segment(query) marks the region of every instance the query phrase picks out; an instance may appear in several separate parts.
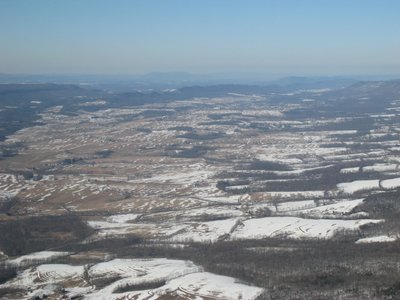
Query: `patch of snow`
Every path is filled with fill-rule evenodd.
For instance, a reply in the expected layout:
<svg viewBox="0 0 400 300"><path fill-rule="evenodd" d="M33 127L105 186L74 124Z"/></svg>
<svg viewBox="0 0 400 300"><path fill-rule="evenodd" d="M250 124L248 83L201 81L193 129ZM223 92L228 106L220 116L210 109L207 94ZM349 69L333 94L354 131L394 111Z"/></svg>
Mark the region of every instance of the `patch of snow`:
<svg viewBox="0 0 400 300"><path fill-rule="evenodd" d="M395 178L391 179L383 180L381 182L381 186L386 189L392 189L400 187L400 178Z"/></svg>
<svg viewBox="0 0 400 300"><path fill-rule="evenodd" d="M338 189L347 194L352 194L359 191L366 191L380 188L379 181L378 179L374 180L358 180L350 182L337 184Z"/></svg>
<svg viewBox="0 0 400 300"><path fill-rule="evenodd" d="M20 266L28 264L40 263L56 258L69 255L71 253L67 252L47 251L40 251L42 252L37 252L26 255L24 255L14 259L8 260L4 263L11 265Z"/></svg>
<svg viewBox="0 0 400 300"><path fill-rule="evenodd" d="M125 223L110 222L104 221L89 221L87 222L89 226L95 229L109 229L122 228L131 227L132 225L133 224Z"/></svg>
<svg viewBox="0 0 400 300"><path fill-rule="evenodd" d="M286 202L278 203L278 212L287 212L301 210L315 207L316 205L314 200L306 200L302 201L290 201Z"/></svg>
<svg viewBox="0 0 400 300"><path fill-rule="evenodd" d="M356 243L377 243L388 242L392 242L397 240L397 238L391 236L381 235L382 236L377 236L364 238L357 240Z"/></svg>
<svg viewBox="0 0 400 300"><path fill-rule="evenodd" d="M232 234L232 239L260 239L268 237L283 237L297 239L307 238L308 239L328 239L333 237L338 231L345 230L356 230L366 224L380 223L383 220L374 220L368 219L352 220L322 219L318 220L314 219L306 219L294 217L265 217L267 218L250 219L243 222L243 226L238 227Z"/></svg>
<svg viewBox="0 0 400 300"><path fill-rule="evenodd" d="M170 290L177 291L178 295L184 298L207 299L236 299L249 300L256 299L263 291L263 289L241 283L235 279L230 277L218 275L206 272L195 273L174 279L167 283L165 290Z"/></svg>
<svg viewBox="0 0 400 300"><path fill-rule="evenodd" d="M351 216L353 215L349 215L353 209L363 203L364 199L358 199L354 200L342 201L332 204L323 205L309 209L299 210L292 212L291 215L300 215L305 217L318 218L339 218L347 215Z"/></svg>
<svg viewBox="0 0 400 300"><path fill-rule="evenodd" d="M21 288L30 287L34 287L42 285L46 285L52 283L56 283L64 281L68 279L75 279L79 281L83 281L82 277L84 272L84 266L73 266L65 264L44 264L23 271L23 272L18 274L17 277L10 280L0 286L1 287L23 287Z"/></svg>
<svg viewBox="0 0 400 300"><path fill-rule="evenodd" d="M397 164L373 164L375 165L362 167L362 171L365 172L379 172L392 171L396 171L398 166Z"/></svg>
<svg viewBox="0 0 400 300"><path fill-rule="evenodd" d="M230 233L239 220L235 218L234 219L230 219L213 221L197 223L190 223L186 229L182 232L172 237L172 241L184 242L188 241L203 242L213 242L217 241L220 237L224 236Z"/></svg>
<svg viewBox="0 0 400 300"><path fill-rule="evenodd" d="M340 170L340 173L346 174L349 173L357 173L361 170L360 169L359 167L353 167L349 168L344 168Z"/></svg>
<svg viewBox="0 0 400 300"><path fill-rule="evenodd" d="M136 214L120 214L118 215L113 215L108 217L107 220L108 221L114 223L127 223L127 222L136 220L140 215Z"/></svg>

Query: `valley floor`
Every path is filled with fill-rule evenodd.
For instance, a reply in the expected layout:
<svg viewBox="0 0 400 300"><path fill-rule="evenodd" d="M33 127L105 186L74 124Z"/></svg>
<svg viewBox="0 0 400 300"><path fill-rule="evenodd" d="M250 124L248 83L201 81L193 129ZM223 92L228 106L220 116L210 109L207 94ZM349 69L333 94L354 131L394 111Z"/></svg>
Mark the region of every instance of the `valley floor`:
<svg viewBox="0 0 400 300"><path fill-rule="evenodd" d="M292 101L277 102L266 96L229 95L223 98L205 98L139 106L80 111L75 115L63 115L59 106L51 108L41 115L41 125L23 129L8 137L1 146L18 145L18 154L0 160L0 255L1 261L0 296L9 299L44 297L76 297L80 295L86 299L254 299L380 299L400 296L399 274L400 197L400 108L395 100L380 113L357 112L341 117L323 115L323 110L330 110L329 103L310 101L310 97L321 97L320 91L292 96ZM316 111L306 118L293 115L302 110Z"/></svg>

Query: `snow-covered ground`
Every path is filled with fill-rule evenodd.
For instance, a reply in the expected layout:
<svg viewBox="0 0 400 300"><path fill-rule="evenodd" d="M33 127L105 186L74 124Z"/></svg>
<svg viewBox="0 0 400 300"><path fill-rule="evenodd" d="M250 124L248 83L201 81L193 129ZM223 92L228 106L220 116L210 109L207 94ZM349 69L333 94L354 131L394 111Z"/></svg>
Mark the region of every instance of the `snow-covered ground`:
<svg viewBox="0 0 400 300"><path fill-rule="evenodd" d="M340 171L340 172L345 174L348 173L356 173L360 171L360 168L358 167L353 167L349 168L342 168Z"/></svg>
<svg viewBox="0 0 400 300"><path fill-rule="evenodd" d="M340 201L336 203L331 204L321 205L320 206L307 209L302 209L289 212L288 215L308 217L308 218L321 219L331 218L356 217L361 216L365 217L365 213L351 214L352 211L358 206L363 203L364 199L357 199L353 200L346 200Z"/></svg>
<svg viewBox="0 0 400 300"><path fill-rule="evenodd" d="M40 251L42 252L37 252L21 256L17 258L5 261L5 265L6 264L14 266L20 266L34 264L42 263L59 257L66 256L70 254L69 252L47 251Z"/></svg>
<svg viewBox="0 0 400 300"><path fill-rule="evenodd" d="M265 217L267 218L248 219L243 222L243 226L239 226L232 234L231 239L260 239L270 237L276 237L300 239L326 239L331 238L338 232L346 230L358 230L362 225L371 224L383 222L379 220L363 219L355 220L323 219L306 219L295 217Z"/></svg>
<svg viewBox="0 0 400 300"><path fill-rule="evenodd" d="M397 238L393 236L381 235L380 236L376 236L363 238L356 241L356 243L360 244L365 243L376 243L391 242L395 241L399 238Z"/></svg>
<svg viewBox="0 0 400 300"><path fill-rule="evenodd" d="M337 184L337 188L342 192L346 194L352 194L358 192L374 190L385 189L395 189L399 187L400 187L400 179L399 177L397 178L388 179L382 180L377 179L369 180L358 180L350 182L341 183Z"/></svg>
<svg viewBox="0 0 400 300"><path fill-rule="evenodd" d="M381 186L385 189L392 189L400 187L400 178L395 178L391 179L383 180L381 182Z"/></svg>
<svg viewBox="0 0 400 300"><path fill-rule="evenodd" d="M84 266L74 266L63 264L45 264L27 269L17 275L17 277L8 281L0 286L1 287L14 287L18 288L33 287L37 287L49 284L59 283L65 281L74 279L74 281L79 281L81 286L85 284L83 277L84 270Z"/></svg>
<svg viewBox="0 0 400 300"><path fill-rule="evenodd" d="M358 180L350 182L344 183L340 183L337 185L338 189L347 194L352 194L356 192L362 191L366 191L380 188L379 181L378 179L374 180Z"/></svg>
<svg viewBox="0 0 400 300"><path fill-rule="evenodd" d="M362 167L362 172L380 172L391 171L395 171L398 169L398 165L396 164L374 164L376 165Z"/></svg>
<svg viewBox="0 0 400 300"><path fill-rule="evenodd" d="M108 221L114 223L127 223L127 222L136 220L140 215L136 214L120 214L118 215L113 215L108 217L107 220Z"/></svg>
<svg viewBox="0 0 400 300"><path fill-rule="evenodd" d="M189 241L202 242L216 242L220 238L228 234L233 230L235 226L241 219L236 218L231 219L213 221L196 223L190 223L187 227L177 234L173 236L171 240L177 242L185 242Z"/></svg>
<svg viewBox="0 0 400 300"><path fill-rule="evenodd" d="M222 276L203 271L202 268L189 261L155 258L153 259L116 259L91 266L74 266L63 264L46 264L25 270L15 278L1 285L0 288L23 288L30 287L31 290L24 299L29 299L39 296L55 294L57 290L57 284L65 285L65 292L67 297L77 297L81 295L86 299L99 299L103 300L118 299L161 299L179 297L190 299L235 299L252 300L262 293L263 289L245 284L230 277ZM95 283L99 280L107 283L105 287L98 288L90 283Z"/></svg>

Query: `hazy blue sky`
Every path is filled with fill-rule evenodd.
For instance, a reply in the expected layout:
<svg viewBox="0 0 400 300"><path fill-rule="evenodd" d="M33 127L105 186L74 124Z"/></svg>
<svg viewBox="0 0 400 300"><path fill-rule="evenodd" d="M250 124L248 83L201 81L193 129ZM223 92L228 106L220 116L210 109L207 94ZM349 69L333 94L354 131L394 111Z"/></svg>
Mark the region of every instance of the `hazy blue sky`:
<svg viewBox="0 0 400 300"><path fill-rule="evenodd" d="M51 73L139 73L154 71L224 72L266 72L292 74L400 73L400 0L194 0L42 0L0 0L0 72Z"/></svg>

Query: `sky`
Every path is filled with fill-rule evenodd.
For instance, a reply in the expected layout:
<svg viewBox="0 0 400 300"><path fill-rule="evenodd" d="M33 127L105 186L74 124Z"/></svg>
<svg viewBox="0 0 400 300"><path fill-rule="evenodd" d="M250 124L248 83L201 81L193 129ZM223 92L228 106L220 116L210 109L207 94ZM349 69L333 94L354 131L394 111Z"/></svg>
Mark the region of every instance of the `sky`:
<svg viewBox="0 0 400 300"><path fill-rule="evenodd" d="M137 74L151 72L168 72L177 71L197 73L230 72L255 72L299 75L304 74L332 75L351 74L400 74L400 0L394 0L140 0L0 0L0 73L73 74Z"/></svg>

